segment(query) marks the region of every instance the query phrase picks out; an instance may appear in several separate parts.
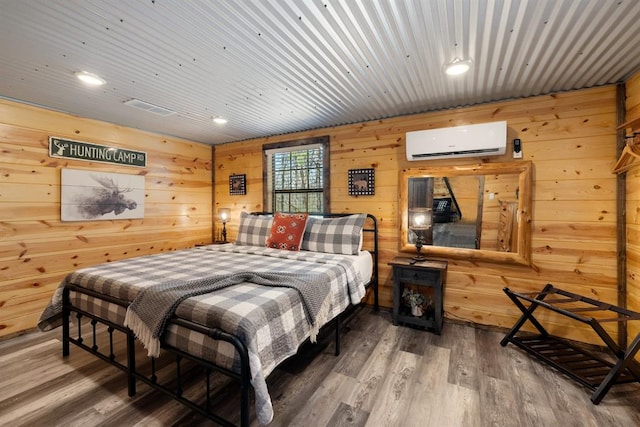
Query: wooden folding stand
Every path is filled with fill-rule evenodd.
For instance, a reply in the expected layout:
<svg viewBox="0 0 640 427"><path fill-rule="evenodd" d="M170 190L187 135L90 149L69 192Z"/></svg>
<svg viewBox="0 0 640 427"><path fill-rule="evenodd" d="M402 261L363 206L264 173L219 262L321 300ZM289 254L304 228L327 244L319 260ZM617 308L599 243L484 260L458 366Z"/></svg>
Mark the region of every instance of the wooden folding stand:
<svg viewBox="0 0 640 427"><path fill-rule="evenodd" d="M591 400L594 404L599 404L613 384L640 382L640 364L633 359L640 348L640 333L636 336L626 350L621 349L601 325L607 322L622 322L640 320L640 313L635 312L555 288L549 283L539 292L518 293L506 288L502 289L523 314L500 343L504 347L510 342L514 344L594 391ZM614 357L614 363L557 337L551 336L532 314L540 306L591 326L609 349ZM539 332L539 335L527 334L515 336L528 319ZM615 312L614 317L596 319L592 317L587 317L577 313L595 312ZM528 302L526 307L523 301Z"/></svg>

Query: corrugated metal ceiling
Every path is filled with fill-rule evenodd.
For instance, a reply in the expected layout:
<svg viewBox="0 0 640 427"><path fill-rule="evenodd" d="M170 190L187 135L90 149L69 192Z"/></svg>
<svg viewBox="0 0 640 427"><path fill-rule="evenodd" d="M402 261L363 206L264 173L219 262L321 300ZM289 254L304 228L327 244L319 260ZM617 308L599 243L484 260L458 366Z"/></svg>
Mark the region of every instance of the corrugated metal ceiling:
<svg viewBox="0 0 640 427"><path fill-rule="evenodd" d="M492 101L608 84L623 81L640 69L640 2L635 0L348 0L200 1L0 0L0 96L71 113L212 144ZM457 57L473 59L473 69L462 77L445 76L442 66ZM79 84L73 73L84 69L106 79L107 85L91 89ZM123 104L133 98L177 112L164 117ZM230 121L223 127L211 123L214 116L223 116Z"/></svg>

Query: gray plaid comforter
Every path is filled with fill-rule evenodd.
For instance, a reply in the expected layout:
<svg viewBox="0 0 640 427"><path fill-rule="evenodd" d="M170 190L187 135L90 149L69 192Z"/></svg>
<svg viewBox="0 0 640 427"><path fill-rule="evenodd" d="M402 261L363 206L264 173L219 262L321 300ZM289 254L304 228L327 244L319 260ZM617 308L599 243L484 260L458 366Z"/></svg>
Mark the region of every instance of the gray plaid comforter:
<svg viewBox="0 0 640 427"><path fill-rule="evenodd" d="M125 260L79 270L69 275L62 284L71 283L130 302L144 288L176 280L188 281L216 275L234 274L242 271L299 273L306 275L322 274L326 276L332 295L318 321L320 327L346 307L345 303L359 303L365 293L364 285L349 257L315 252L291 252L259 247L227 245L213 245L199 248ZM252 384L256 394L256 408L258 420L264 424L270 422L273 413L265 379L279 363L296 352L297 348L311 333L300 298L295 290L278 288L265 289L250 283L242 283L223 290L187 299L177 307L176 316L212 327L217 327L242 339L249 351ZM59 314L59 288L39 322L39 327L45 330L60 325ZM233 355L225 355L231 365L237 368L237 358ZM203 357L220 361L220 355L207 356L205 347ZM170 340L177 340L174 333L169 333Z"/></svg>

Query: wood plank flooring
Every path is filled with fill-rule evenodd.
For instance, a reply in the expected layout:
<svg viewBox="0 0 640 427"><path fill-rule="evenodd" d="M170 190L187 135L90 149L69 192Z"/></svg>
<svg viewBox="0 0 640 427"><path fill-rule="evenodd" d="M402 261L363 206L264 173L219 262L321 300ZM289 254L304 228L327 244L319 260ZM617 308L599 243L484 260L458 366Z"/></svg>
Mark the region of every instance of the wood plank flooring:
<svg viewBox="0 0 640 427"><path fill-rule="evenodd" d="M271 426L445 426L640 426L640 384L615 385L598 406L590 402L591 391L538 362L514 346L500 347L499 342L504 334L446 322L441 336L416 329L392 325L389 312L376 312L366 308L357 312L348 322L342 333L342 354L335 358L331 332L316 345L305 345L298 354L273 372L268 381L275 413ZM180 404L140 383L136 397L128 398L124 373L74 346L68 359L61 356L60 329L46 333L37 332L0 342L0 426L206 426L214 424ZM221 402L223 412L237 422L235 414L238 394L225 383L221 383L227 394ZM186 385L185 394L202 395L203 384L195 378ZM252 426L258 425L252 412Z"/></svg>

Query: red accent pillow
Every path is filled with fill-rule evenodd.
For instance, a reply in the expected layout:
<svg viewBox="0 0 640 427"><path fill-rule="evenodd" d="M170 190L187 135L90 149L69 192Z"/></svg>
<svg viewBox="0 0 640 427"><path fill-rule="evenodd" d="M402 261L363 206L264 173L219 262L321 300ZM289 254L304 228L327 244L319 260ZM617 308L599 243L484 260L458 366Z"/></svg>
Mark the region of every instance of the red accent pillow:
<svg viewBox="0 0 640 427"><path fill-rule="evenodd" d="M272 226L265 245L270 248L294 251L299 251L301 243L304 233L308 216L308 213L294 213L290 214L282 213L276 213L274 216Z"/></svg>

